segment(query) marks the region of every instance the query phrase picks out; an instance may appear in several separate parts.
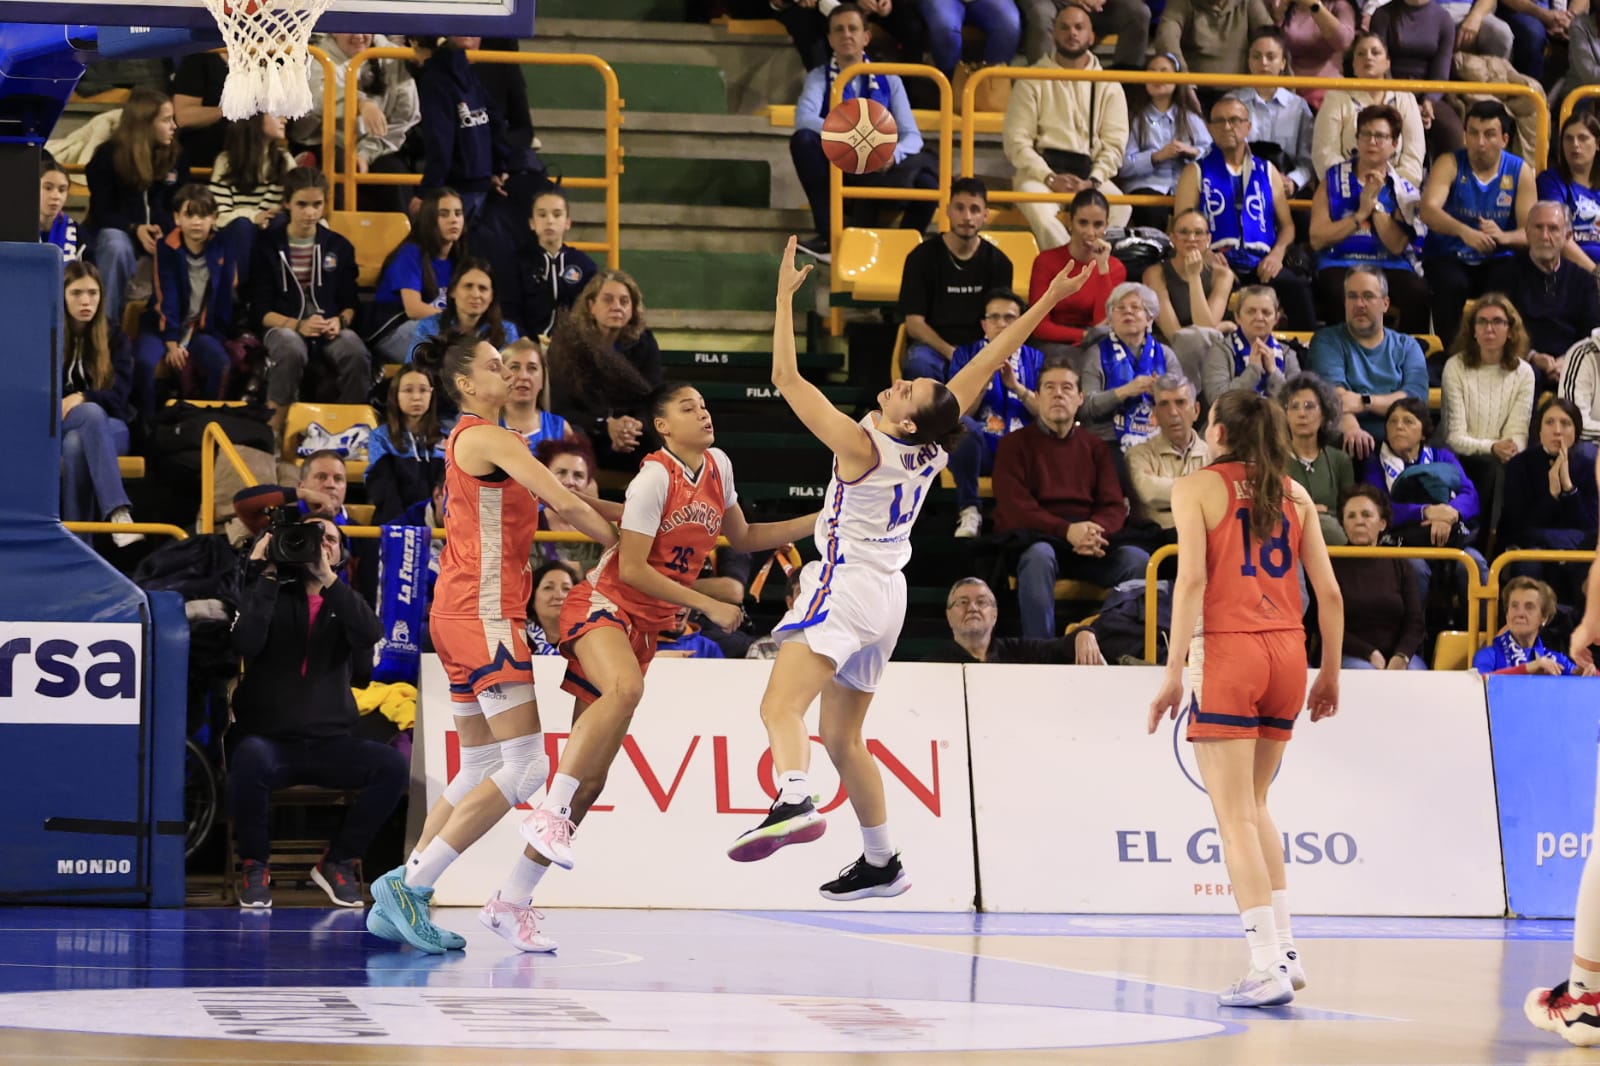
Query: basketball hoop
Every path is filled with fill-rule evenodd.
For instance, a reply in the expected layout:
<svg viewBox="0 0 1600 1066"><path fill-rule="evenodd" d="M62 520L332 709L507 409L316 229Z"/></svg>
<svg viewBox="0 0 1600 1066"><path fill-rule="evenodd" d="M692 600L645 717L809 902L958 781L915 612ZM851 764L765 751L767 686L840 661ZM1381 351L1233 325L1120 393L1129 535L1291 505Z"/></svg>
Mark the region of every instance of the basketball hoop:
<svg viewBox="0 0 1600 1066"><path fill-rule="evenodd" d="M290 120L305 114L314 108L308 73L308 43L312 30L331 0L245 0L237 5L224 0L203 0L222 32L230 67L219 106L229 120L242 120L262 111Z"/></svg>

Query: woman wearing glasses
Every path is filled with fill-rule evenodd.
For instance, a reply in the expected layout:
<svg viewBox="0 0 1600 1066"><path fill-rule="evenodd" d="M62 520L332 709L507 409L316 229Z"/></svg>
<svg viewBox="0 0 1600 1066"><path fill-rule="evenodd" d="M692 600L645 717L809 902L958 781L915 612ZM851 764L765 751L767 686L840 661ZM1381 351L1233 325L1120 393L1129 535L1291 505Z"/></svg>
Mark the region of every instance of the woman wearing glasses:
<svg viewBox="0 0 1600 1066"><path fill-rule="evenodd" d="M1290 440L1289 476L1307 490L1315 507L1326 543L1343 546L1348 540L1340 521L1339 499L1355 481L1352 459L1340 446L1341 435L1339 431L1340 405L1333 388L1316 375L1308 372L1290 376L1279 396L1286 409Z"/></svg>

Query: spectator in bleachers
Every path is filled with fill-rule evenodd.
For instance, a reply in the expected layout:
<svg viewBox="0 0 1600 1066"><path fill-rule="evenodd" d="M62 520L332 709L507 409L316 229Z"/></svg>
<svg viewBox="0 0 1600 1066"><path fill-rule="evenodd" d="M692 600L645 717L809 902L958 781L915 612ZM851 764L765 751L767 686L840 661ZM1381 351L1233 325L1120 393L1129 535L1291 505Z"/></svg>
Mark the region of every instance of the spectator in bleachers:
<svg viewBox="0 0 1600 1066"><path fill-rule="evenodd" d="M1285 328L1298 331L1314 328L1315 316L1310 280L1284 266L1284 257L1296 234L1280 172L1269 161L1256 159L1250 148L1251 122L1246 104L1232 97L1222 97L1211 108L1212 149L1182 172L1174 197L1175 214L1198 206L1206 212L1212 229L1212 248L1224 254L1241 284L1267 283L1277 290L1285 315Z"/></svg>
<svg viewBox="0 0 1600 1066"><path fill-rule="evenodd" d="M1166 83L1146 85L1136 84L1126 87L1131 132L1122 165L1116 176L1119 187L1131 195L1172 195L1182 167L1197 158L1212 142L1193 87ZM1129 225L1167 229L1172 215L1168 207L1133 207ZM1144 69L1153 72L1176 72L1178 60L1173 55L1159 54L1149 58Z"/></svg>
<svg viewBox="0 0 1600 1066"><path fill-rule="evenodd" d="M296 486L260 485L246 488L234 495L235 514L252 534L261 532L268 524L270 509L281 506L295 506L303 514L330 518L338 525L348 524L349 517L345 504L348 491L348 476L343 453L330 449L322 449L305 456L300 463Z"/></svg>
<svg viewBox="0 0 1600 1066"><path fill-rule="evenodd" d="M1273 23L1272 14L1264 0L1168 0L1160 16L1151 47L1157 53L1167 52L1176 55L1187 69L1200 73L1241 74L1247 70L1248 35L1255 28Z"/></svg>
<svg viewBox="0 0 1600 1066"><path fill-rule="evenodd" d="M374 505L374 525L389 524L419 502L429 499L432 486L443 468L444 454L436 391L429 373L409 363L390 379L384 423L374 428L368 438L365 483L370 502Z"/></svg>
<svg viewBox="0 0 1600 1066"><path fill-rule="evenodd" d="M999 615L997 600L987 583L976 577L966 577L955 582L947 595L946 620L951 630L951 640L930 657L930 661L985 663L1103 664L1095 634L1087 627L1072 636L1037 638L993 637Z"/></svg>
<svg viewBox="0 0 1600 1066"><path fill-rule="evenodd" d="M61 251L64 262L71 262L82 257L83 247L80 241L77 224L65 210L70 191L70 178L63 166L46 153L41 157L40 171L39 233L41 243L55 244Z"/></svg>
<svg viewBox="0 0 1600 1066"><path fill-rule="evenodd" d="M976 537L981 532L982 518L979 503L979 478L991 474L999 439L1037 419L1039 376L1045 358L1038 349L1023 344L1002 366L970 411L961 418L968 431L950 452L948 467L955 482L958 511L956 538ZM958 347L950 362L950 375L954 376L1026 309L1022 298L1007 289L988 293L982 322L983 340Z"/></svg>
<svg viewBox="0 0 1600 1066"><path fill-rule="evenodd" d="M780 645L770 633L753 641L747 649L744 657L748 659L769 660L776 659ZM800 588L800 568L795 568L793 572L787 575L785 589L785 611L792 610Z"/></svg>
<svg viewBox="0 0 1600 1066"><path fill-rule="evenodd" d="M1143 0L1075 0L1090 14L1093 31L1099 37L1116 36L1116 44L1112 58L1112 69L1138 70L1145 62L1152 21L1151 10ZM1024 22L1023 51L1028 64L1035 64L1050 53L1053 46L1053 22L1061 5L1057 0L1019 0Z"/></svg>
<svg viewBox="0 0 1600 1066"><path fill-rule="evenodd" d="M1106 322L1106 300L1110 293L1126 281L1126 269L1121 260L1114 257L1106 233L1110 208L1104 194L1090 187L1078 192L1069 206L1070 238L1067 243L1039 254L1035 259L1030 277L1029 298L1032 303L1044 297L1053 278L1070 263L1090 268L1089 279L1078 292L1055 305L1035 330L1034 339L1051 353L1081 344L1089 330Z"/></svg>
<svg viewBox="0 0 1600 1066"><path fill-rule="evenodd" d="M1497 100L1475 102L1466 113L1466 147L1435 159L1424 186L1421 216L1429 231L1424 243L1424 271L1432 296L1432 316L1435 333L1444 338L1454 337L1458 333L1461 309L1466 301L1492 289L1507 291L1502 277L1514 248L1525 242L1523 226L1536 198L1534 171L1519 157L1505 150L1510 131L1510 115Z"/></svg>
<svg viewBox="0 0 1600 1066"><path fill-rule="evenodd" d="M452 274L467 253L464 237L466 221L462 198L449 188L428 194L413 215L409 235L385 260L373 299L373 320L379 324L369 339L376 353L388 362L404 362L409 354L418 323L444 309Z"/></svg>
<svg viewBox="0 0 1600 1066"><path fill-rule="evenodd" d="M1293 346L1282 342L1272 333L1281 314L1276 292L1270 286L1254 285L1241 290L1235 315L1237 324L1230 323L1217 330L1195 330L1205 341L1201 362L1201 391L1208 403L1212 403L1224 393L1236 389L1245 389L1269 396L1279 396L1287 378L1300 374L1300 360ZM1191 341L1185 336L1176 348L1181 352Z"/></svg>
<svg viewBox="0 0 1600 1066"><path fill-rule="evenodd" d="M1584 418L1569 400L1553 396L1540 413L1536 440L1506 464L1504 497L1497 544L1503 549L1593 550L1600 517L1600 498L1593 473L1596 463L1595 447L1578 436ZM1525 563L1511 564L1508 573L1538 577L1563 589L1563 598L1572 603L1581 590L1587 567L1582 564Z"/></svg>
<svg viewBox="0 0 1600 1066"><path fill-rule="evenodd" d="M1211 458L1206 440L1194 427L1200 409L1194 384L1180 374L1170 372L1161 376L1151 388L1155 398L1154 412L1158 432L1129 450L1126 456L1134 517L1161 527L1166 543L1176 543L1175 523L1172 514L1171 497L1174 480L1205 467Z"/></svg>
<svg viewBox="0 0 1600 1066"><path fill-rule="evenodd" d="M569 568L561 562L547 562L534 570L531 577L532 593L526 628L529 650L535 655L560 655L559 644L561 631L559 623L561 609L574 585L574 576Z"/></svg>
<svg viewBox="0 0 1600 1066"><path fill-rule="evenodd" d="M458 196L466 219L476 219L491 191L504 196L506 178L515 166L504 115L491 104L487 93L464 54L450 38L427 35L408 38L420 64L415 73L425 163L417 195L408 207L415 214L429 196Z"/></svg>
<svg viewBox="0 0 1600 1066"><path fill-rule="evenodd" d="M1568 27L1568 45L1565 53L1568 63L1565 78L1550 91L1551 114L1556 116L1567 92L1578 86L1600 83L1600 10L1591 5L1580 16L1574 17Z"/></svg>
<svg viewBox="0 0 1600 1066"><path fill-rule="evenodd" d="M1268 0L1268 11L1275 25L1281 27L1293 73L1298 76L1315 77L1337 77L1341 75L1343 59L1357 32L1357 12L1348 0ZM1299 91L1314 111L1321 105L1327 90L1306 89ZM1312 173L1319 176L1326 169L1313 167Z"/></svg>
<svg viewBox="0 0 1600 1066"><path fill-rule="evenodd" d="M446 305L442 311L418 322L413 334L412 353L423 342L442 333L474 333L500 350L521 337L516 323L503 317L488 262L468 256L457 263L447 291Z"/></svg>
<svg viewBox="0 0 1600 1066"><path fill-rule="evenodd" d="M916 0L917 9L926 28L929 52L933 63L947 78L955 75L962 58L964 25L971 25L984 33L982 66L1007 66L1018 54L1022 32L1021 15L1015 0Z"/></svg>
<svg viewBox="0 0 1600 1066"><path fill-rule="evenodd" d="M206 51L183 56L179 61L171 86L171 97L178 129L178 139L188 160L213 160L223 149L227 123L222 114L220 103L228 73L227 55ZM320 66L313 61L312 67Z"/></svg>
<svg viewBox="0 0 1600 1066"><path fill-rule="evenodd" d="M560 483L571 491L593 496L598 494L593 478L593 461L587 438L542 441L535 449L534 456L546 466ZM589 571L598 563L602 550L598 543L588 540L568 542L536 542L533 549L534 558L564 563L581 575ZM578 532L577 528L569 523L552 508L542 508L538 527L541 531Z"/></svg>
<svg viewBox="0 0 1600 1066"><path fill-rule="evenodd" d="M507 346L502 353L503 370L509 383L509 396L502 413L502 424L522 435L532 452L545 440L572 439L576 436L563 418L544 409L547 399L546 379L543 352L532 338L524 337Z"/></svg>
<svg viewBox="0 0 1600 1066"><path fill-rule="evenodd" d="M1591 273L1600 272L1600 188L1600 174L1595 165L1597 148L1600 144L1600 120L1590 111L1580 111L1573 114L1561 127L1557 156L1554 167L1539 172L1536 182L1538 200L1560 202L1566 206L1572 226L1571 242L1564 252L1570 260Z"/></svg>
<svg viewBox="0 0 1600 1066"><path fill-rule="evenodd" d="M134 351L142 373L157 381L165 379L180 396L216 400L224 398L231 361L223 343L236 331L235 310L242 310L237 285L237 265L227 245L216 232L217 204L208 188L192 183L179 189L172 202L177 226L157 244L151 297Z"/></svg>
<svg viewBox="0 0 1600 1066"><path fill-rule="evenodd" d="M524 67L515 64L480 61L470 64L470 69L486 93L490 113L501 116L510 153L510 172L525 170L543 171L543 166L534 147L535 135ZM490 38L475 36L453 36L448 39L462 51L517 52L521 50L519 39L514 37Z"/></svg>
<svg viewBox="0 0 1600 1066"><path fill-rule="evenodd" d="M558 314L570 307L598 268L589 255L564 243L572 225L569 198L558 186L540 192L533 200L528 229L531 240L517 251L519 286L507 293L506 308L531 337L552 336Z"/></svg>
<svg viewBox="0 0 1600 1066"><path fill-rule="evenodd" d="M1384 492L1390 498L1393 521L1382 543L1396 546L1452 548L1464 550L1478 567L1480 579L1486 577L1487 565L1471 543L1481 511L1479 493L1450 448L1426 445L1435 428L1425 400L1405 395L1389 407L1384 429L1384 441L1368 460L1362 480ZM1432 574L1436 566L1456 579L1458 592L1464 594L1468 584L1464 570L1454 563L1415 559L1407 561L1412 565L1422 603L1427 603Z"/></svg>
<svg viewBox="0 0 1600 1066"><path fill-rule="evenodd" d="M1393 76L1399 79L1447 81L1453 78L1452 66L1457 32L1454 17L1436 0L1392 0L1371 14L1369 29L1384 40L1391 60ZM1463 145L1463 129L1460 116L1441 93L1418 93L1419 114L1426 129L1427 157L1433 159L1443 154L1458 151Z"/></svg>
<svg viewBox="0 0 1600 1066"><path fill-rule="evenodd" d="M1366 108L1380 105L1392 107L1400 117L1400 129L1394 142L1390 144L1390 162L1397 173L1414 186L1421 188L1425 172L1425 131L1415 94L1397 91L1372 92L1337 89L1325 93L1313 127L1313 164L1317 173L1325 175L1330 168L1355 155L1359 146L1357 137L1359 116ZM1387 46L1377 34L1364 31L1357 34L1346 57L1344 70L1345 76L1366 79L1390 78L1390 63Z"/></svg>
<svg viewBox="0 0 1600 1066"><path fill-rule="evenodd" d="M284 177L296 165L284 141L285 123L281 117L261 111L245 120L229 124L224 151L215 158L208 184L218 206L217 228L239 267L241 284L246 284L257 232L268 227L284 211Z"/></svg>
<svg viewBox="0 0 1600 1066"><path fill-rule="evenodd" d="M64 265L64 318L61 401L61 520L132 523L131 505L119 472L116 458L128 452L133 411L130 404L134 363L126 339L106 321L98 272L88 263L74 260ZM142 534L116 533L112 538L119 548L143 540Z"/></svg>
<svg viewBox="0 0 1600 1066"><path fill-rule="evenodd" d="M690 622L690 608L680 607L675 613L673 619L659 635L657 646L657 656L699 659L721 659L725 657L721 647L702 630L701 626Z"/></svg>
<svg viewBox="0 0 1600 1066"><path fill-rule="evenodd" d="M1180 331L1193 327L1220 327L1227 315L1229 301L1237 279L1225 258L1211 248L1210 222L1203 211L1191 207L1173 216L1170 232L1174 255L1147 268L1141 280L1157 294L1160 307L1157 319L1157 332L1170 344L1178 343Z"/></svg>
<svg viewBox="0 0 1600 1066"><path fill-rule="evenodd" d="M1349 456L1341 447L1338 426L1341 416L1338 397L1333 388L1315 374L1303 372L1288 378L1280 394L1287 414L1291 451L1296 461L1289 464L1289 475L1305 489L1315 505L1325 541L1332 546L1347 543L1341 520L1340 501L1344 492L1355 482L1354 466Z"/></svg>
<svg viewBox="0 0 1600 1066"><path fill-rule="evenodd" d="M551 382L550 409L564 418L576 432L588 438L600 465L609 469L636 470L644 426L644 406L650 392L662 383L660 348L646 324L644 301L636 282L625 272L603 268L592 278L570 312L562 318L547 350L545 368Z"/></svg>
<svg viewBox="0 0 1600 1066"><path fill-rule="evenodd" d="M1407 670L1427 668L1418 652L1424 636L1425 606L1417 591L1413 569L1406 560L1385 556L1337 557L1331 561L1345 602L1345 622L1342 664L1345 669ZM1339 496L1338 507L1342 521L1341 542L1354 547L1374 547L1387 529L1391 514L1388 496L1375 487L1364 482L1351 485Z"/></svg>
<svg viewBox="0 0 1600 1066"><path fill-rule="evenodd" d="M174 226L172 199L179 186L187 181L188 162L175 138L177 127L172 102L163 94L140 88L132 92L123 108L121 120L109 139L95 150L84 170L91 198L85 225L92 259L101 274L107 319L120 326L128 287L137 269L140 256L154 256L157 244Z"/></svg>
<svg viewBox="0 0 1600 1066"><path fill-rule="evenodd" d="M1581 668L1562 652L1547 647L1541 639L1541 630L1555 617L1557 602L1554 590L1545 582L1527 577L1516 577L1507 582L1501 594L1506 626L1486 646L1478 650L1473 659L1473 669L1482 674L1506 674L1564 676L1592 676L1592 669Z"/></svg>
<svg viewBox="0 0 1600 1066"><path fill-rule="evenodd" d="M826 17L839 6L840 0L727 0L727 13L735 18L773 19L784 25L806 71L825 64L829 58ZM894 62L920 63L926 51L926 32L913 0L857 0L872 29L881 31L880 39L886 37L893 46L886 58Z"/></svg>
<svg viewBox="0 0 1600 1066"><path fill-rule="evenodd" d="M1154 292L1140 283L1123 283L1113 289L1105 305L1110 329L1097 343L1089 345L1081 360L1081 395L1085 427L1110 443L1119 456L1157 432L1153 387L1158 379L1171 372L1195 380L1199 375L1183 374L1174 352L1155 338L1151 329L1158 307Z"/></svg>
<svg viewBox="0 0 1600 1066"><path fill-rule="evenodd" d="M869 39L862 10L854 3L841 3L828 17L828 41L833 54L829 62L808 72L795 108L795 130L790 139L790 156L809 204L818 236L799 244L799 249L823 262L831 262L830 166L822 146L822 127L829 111L833 82L841 71L854 64L868 62L865 50ZM868 73L854 78L843 90L842 100L862 98L876 101L892 114L899 134L890 166L882 171L861 175L845 174L845 183L856 186L937 189L937 161L933 153L926 150L901 79L897 75ZM889 204L879 201L856 201L847 209L851 225L870 225L883 209L902 208L901 227L923 233L930 223L937 204L930 200Z"/></svg>
<svg viewBox="0 0 1600 1066"><path fill-rule="evenodd" d="M1313 169L1312 154L1314 115L1307 101L1281 85L1264 97L1257 88L1249 87L1233 90L1226 95L1244 102L1250 117L1251 152L1257 159L1271 161L1283 178L1285 194L1292 199L1319 182L1320 174ZM1277 26L1260 26L1249 32L1248 74L1276 78L1294 73L1289 66L1286 37Z"/></svg>
<svg viewBox="0 0 1600 1066"><path fill-rule="evenodd" d="M321 224L327 207L327 177L314 168L295 168L284 177L288 224L267 229L256 243L251 274L249 303L266 349L266 396L275 428L281 430L288 407L297 400L305 370L313 355L332 364L338 403L362 403L366 398L371 376L371 355L353 325L358 308L358 269L354 249L348 240Z"/></svg>
<svg viewBox="0 0 1600 1066"><path fill-rule="evenodd" d="M1559 396L1573 405L1580 414L1579 429L1582 440L1600 442L1600 336L1592 334L1573 346L1560 361Z"/></svg>
<svg viewBox="0 0 1600 1066"><path fill-rule="evenodd" d="M1149 555L1141 549L1111 542L1126 523L1127 506L1110 447L1090 430L1075 423L1082 400L1078 374L1066 356L1047 359L1040 376L1038 420L1001 440L997 453L994 474L996 532L1003 536L1014 533L1019 551L1016 573L1023 636L1040 640L1056 635L1054 588L1057 577L1086 580L1105 587L1143 576Z"/></svg>
<svg viewBox="0 0 1600 1066"><path fill-rule="evenodd" d="M1540 82L1544 80L1545 54L1551 39L1562 42L1567 39L1570 26L1581 10L1576 5L1572 11L1565 5L1558 5L1550 0L1499 0L1496 13L1511 29L1513 39L1510 59L1515 69Z"/></svg>
<svg viewBox="0 0 1600 1066"><path fill-rule="evenodd" d="M1429 390L1427 362L1415 337L1386 328L1383 320L1390 304L1385 273L1371 267L1351 267L1344 276L1345 322L1317 330L1312 339L1306 367L1337 389L1341 413L1339 428L1346 451L1356 458L1367 458L1383 440L1389 411L1407 399L1426 404Z"/></svg>
<svg viewBox="0 0 1600 1066"><path fill-rule="evenodd" d="M1527 247L1514 253L1506 262L1502 276L1505 292L1526 322L1530 349L1530 361L1548 376L1555 372L1558 358L1600 326L1600 296L1594 276L1566 257L1571 231L1566 205L1558 201L1538 201L1527 212L1524 227Z"/></svg>
<svg viewBox="0 0 1600 1066"><path fill-rule="evenodd" d="M1526 360L1528 343L1521 316L1504 294L1490 293L1468 305L1464 311L1462 331L1453 344L1442 375L1444 442L1456 455L1478 489L1486 516L1492 521L1503 492L1503 466L1526 447L1535 394L1535 374Z"/></svg>
<svg viewBox="0 0 1600 1066"><path fill-rule="evenodd" d="M1119 83L1046 80L1020 80L1015 83L1005 113L1003 140L1005 156L1014 169L1013 188L1026 193L1078 194L1088 189L1115 196L1120 191L1111 182L1121 167L1128 142L1129 126L1127 100ZM1095 39L1089 11L1075 3L1060 8L1053 24L1054 53L1033 65L1049 69L1102 70L1092 50ZM1066 244L1070 235L1060 221L1058 203L1035 202L1019 204L1042 253ZM1111 225L1125 225L1131 210L1121 206L1110 214Z"/></svg>
<svg viewBox="0 0 1600 1066"><path fill-rule="evenodd" d="M997 289L1009 290L1014 283L1014 267L1006 253L980 235L989 218L986 186L977 178L965 177L953 180L946 210L949 230L928 238L907 255L902 271L897 309L904 321L907 341L901 371L904 378L930 377L942 382L948 379L950 359L958 347L979 341L984 336L980 327L986 304L986 294Z"/></svg>
<svg viewBox="0 0 1600 1066"><path fill-rule="evenodd" d="M407 173L411 168L399 154L411 129L421 120L416 84L405 64L398 59L366 61L359 72L356 154L355 167L358 173ZM324 49L331 61L339 111L330 120L342 135L342 108L350 58L369 47L395 47L394 43L382 35L333 33L314 37L312 43ZM308 78L313 104L312 109L289 125L290 142L296 150L321 154L323 133L322 96L324 72L321 62L308 64ZM359 210L397 212L406 209L402 186L360 185L356 194ZM336 166L343 168L342 136L335 135ZM319 165L326 169L328 161L319 159Z"/></svg>
<svg viewBox="0 0 1600 1066"><path fill-rule="evenodd" d="M1356 154L1329 169L1313 197L1309 240L1317 255L1317 288L1321 318L1330 325L1344 321L1343 281L1347 268L1363 264L1382 270L1398 309L1399 328L1408 333L1426 333L1429 322L1427 285L1417 271L1425 228L1420 219L1420 190L1397 172L1390 161L1393 145L1400 132L1400 117L1392 107L1377 104L1363 109L1358 120L1358 146Z"/></svg>

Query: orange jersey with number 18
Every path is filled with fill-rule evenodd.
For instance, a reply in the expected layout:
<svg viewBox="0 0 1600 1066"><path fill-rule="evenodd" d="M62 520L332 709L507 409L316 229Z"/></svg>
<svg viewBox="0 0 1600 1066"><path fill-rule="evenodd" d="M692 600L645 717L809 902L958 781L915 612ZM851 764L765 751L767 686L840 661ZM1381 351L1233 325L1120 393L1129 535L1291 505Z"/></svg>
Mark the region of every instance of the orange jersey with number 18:
<svg viewBox="0 0 1600 1066"><path fill-rule="evenodd" d="M1303 628L1303 606L1298 571L1302 532L1300 515L1289 493L1293 482L1285 476L1282 516L1274 535L1262 541L1251 529L1250 494L1247 465L1240 462L1218 462L1205 468L1223 479L1230 497L1227 516L1207 533L1207 576L1201 628L1204 633L1260 633Z"/></svg>

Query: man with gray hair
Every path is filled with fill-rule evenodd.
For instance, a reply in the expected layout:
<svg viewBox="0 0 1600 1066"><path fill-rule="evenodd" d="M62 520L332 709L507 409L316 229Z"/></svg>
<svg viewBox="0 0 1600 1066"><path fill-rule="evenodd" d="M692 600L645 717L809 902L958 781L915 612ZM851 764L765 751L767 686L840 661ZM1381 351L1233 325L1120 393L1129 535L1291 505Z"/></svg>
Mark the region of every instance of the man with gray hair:
<svg viewBox="0 0 1600 1066"><path fill-rule="evenodd" d="M1594 277L1564 257L1564 250L1572 232L1567 206L1559 201L1540 200L1529 211L1523 226L1528 246L1510 257L1506 265L1503 284L1507 295L1522 317L1530 345L1529 360L1547 381L1555 381L1557 361L1575 344L1585 339L1600 323L1600 298Z"/></svg>
<svg viewBox="0 0 1600 1066"><path fill-rule="evenodd" d="M1083 348L1080 366L1084 426L1114 446L1113 452L1120 455L1156 433L1154 381L1170 371L1197 380L1197 373L1184 373L1171 349L1156 340L1151 330L1160 305L1154 291L1141 283L1126 282L1115 287L1108 298L1106 308L1109 331Z"/></svg>
<svg viewBox="0 0 1600 1066"><path fill-rule="evenodd" d="M1095 633L1087 626L1072 635L1039 639L994 637L998 616L998 602L987 583L978 577L966 577L954 582L947 596L946 618L951 630L951 642L939 648L929 661L954 662L1105 665Z"/></svg>
<svg viewBox="0 0 1600 1066"><path fill-rule="evenodd" d="M1164 543L1177 543L1171 505L1172 486L1176 479L1199 469L1210 461L1209 449L1202 435L1194 430L1199 408L1193 384L1179 374L1169 373L1158 378L1153 388L1158 433L1129 450L1126 457L1136 516L1162 527Z"/></svg>
<svg viewBox="0 0 1600 1066"><path fill-rule="evenodd" d="M1407 395L1428 402L1429 381L1426 359L1414 337L1385 328L1384 316L1389 306L1387 281L1381 269L1363 266L1348 269L1344 283L1346 322L1321 328L1313 335L1305 367L1336 388L1341 407L1340 427L1346 451L1355 459L1366 459L1384 439L1384 421L1391 406Z"/></svg>

